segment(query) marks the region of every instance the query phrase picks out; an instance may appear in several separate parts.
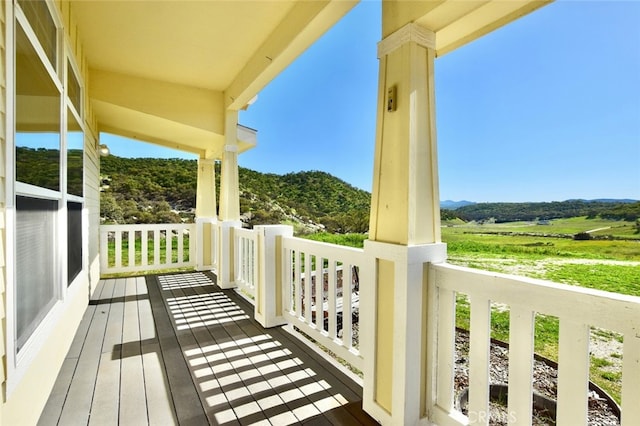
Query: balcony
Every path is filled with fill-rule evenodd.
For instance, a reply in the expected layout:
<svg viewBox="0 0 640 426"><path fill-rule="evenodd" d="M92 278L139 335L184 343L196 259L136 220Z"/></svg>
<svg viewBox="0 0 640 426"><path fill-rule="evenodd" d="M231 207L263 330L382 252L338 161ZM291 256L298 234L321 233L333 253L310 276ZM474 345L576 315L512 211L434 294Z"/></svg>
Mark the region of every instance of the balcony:
<svg viewBox="0 0 640 426"><path fill-rule="evenodd" d="M378 330L374 328L376 316L372 301L376 292L371 280L372 262L378 255L394 260L398 256L379 243L367 242L363 250L325 244L292 237L288 226L260 226L253 230L233 228L225 245L221 224L211 226L215 263L224 264L222 247L228 247L234 270L234 289L220 289L212 272L190 272L133 278L103 279L91 302L40 423L71 416L93 420L105 415L140 424L171 419L179 424L192 417L209 424L250 423L266 420L280 424L292 423L375 424L369 414L383 423L389 422L367 407L367 394L377 372L371 361ZM486 422L477 413L489 413L489 357L491 305L497 303L510 310L508 412L512 419L532 419L534 315L553 315L560 320L557 408L557 424L587 424L589 381L589 333L592 326L623 334L622 425L633 424L639 417L640 383L633 379L640 375L640 298L454 266L443 262L427 262L427 322L407 323L407 329L416 333L410 345L420 345L423 330L427 349L424 361L426 389L414 396L427 414L420 422L461 425ZM103 273L162 269L197 265L207 261L194 255L193 248L201 246L196 225L129 225L102 227L103 260ZM461 294L468 296L471 312L470 327L468 415L462 413L454 398L456 297ZM327 361L301 332L365 375L363 380ZM127 247L139 247L137 258Z"/></svg>

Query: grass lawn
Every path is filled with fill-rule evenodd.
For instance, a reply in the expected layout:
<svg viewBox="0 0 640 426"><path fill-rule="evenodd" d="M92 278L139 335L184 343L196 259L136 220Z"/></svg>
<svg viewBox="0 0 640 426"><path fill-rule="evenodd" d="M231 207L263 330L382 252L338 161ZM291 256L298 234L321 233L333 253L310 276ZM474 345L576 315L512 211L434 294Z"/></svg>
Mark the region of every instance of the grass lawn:
<svg viewBox="0 0 640 426"><path fill-rule="evenodd" d="M640 239L633 222L597 220L582 218L573 218L553 221L548 225L534 225L527 223L492 224L488 225L467 224L443 228L443 241L448 243L449 262L471 267L544 279L557 282L631 295L640 296ZM590 378L620 403L621 377L621 354L615 351L605 355L591 355ZM538 314L536 318L535 329L535 349L538 354L557 361L559 327L557 318ZM492 313L492 337L508 342L509 311L495 308ZM458 326L469 328L469 303L464 295L458 295L457 320ZM623 337L606 330L592 329L592 345L598 341L621 341ZM610 239L580 241L569 238L578 232L594 231L593 236L609 236Z"/></svg>

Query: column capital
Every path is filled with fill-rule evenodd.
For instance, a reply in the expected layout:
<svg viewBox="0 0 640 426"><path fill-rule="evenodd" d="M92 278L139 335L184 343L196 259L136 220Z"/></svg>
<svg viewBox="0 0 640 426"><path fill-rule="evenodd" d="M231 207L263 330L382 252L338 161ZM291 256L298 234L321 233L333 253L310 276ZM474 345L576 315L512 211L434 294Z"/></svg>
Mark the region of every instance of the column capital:
<svg viewBox="0 0 640 426"><path fill-rule="evenodd" d="M379 42L377 48L377 57L380 59L389 54L408 42L416 42L417 44L429 49L435 49L436 37L434 32L423 27L415 23L408 23Z"/></svg>
<svg viewBox="0 0 640 426"><path fill-rule="evenodd" d="M224 152L238 152L238 145L228 144L226 145L224 145Z"/></svg>

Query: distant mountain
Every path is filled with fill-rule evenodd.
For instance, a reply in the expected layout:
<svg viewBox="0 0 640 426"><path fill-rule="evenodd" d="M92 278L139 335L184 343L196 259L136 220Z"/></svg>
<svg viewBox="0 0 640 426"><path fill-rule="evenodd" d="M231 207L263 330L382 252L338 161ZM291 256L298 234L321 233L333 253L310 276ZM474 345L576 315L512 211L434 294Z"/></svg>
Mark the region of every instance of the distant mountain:
<svg viewBox="0 0 640 426"><path fill-rule="evenodd" d="M634 201L628 202L619 200L603 201L569 200L558 202L492 203L481 203L464 206L455 210L455 214L460 218L466 221L483 221L492 219L498 222L545 220L586 216L590 218L598 217L609 219L621 219L633 221L640 217L640 201Z"/></svg>
<svg viewBox="0 0 640 426"><path fill-rule="evenodd" d="M465 200L458 201L446 200L440 202L440 206L442 209L455 210L461 207L472 205L476 204L477 203Z"/></svg>
<svg viewBox="0 0 640 426"><path fill-rule="evenodd" d="M640 200L628 199L612 199L605 198L601 199L592 199L590 200L580 199L577 201L594 202L607 203L626 204L635 203L639 201L640 201ZM566 200L569 201L573 201L571 200Z"/></svg>

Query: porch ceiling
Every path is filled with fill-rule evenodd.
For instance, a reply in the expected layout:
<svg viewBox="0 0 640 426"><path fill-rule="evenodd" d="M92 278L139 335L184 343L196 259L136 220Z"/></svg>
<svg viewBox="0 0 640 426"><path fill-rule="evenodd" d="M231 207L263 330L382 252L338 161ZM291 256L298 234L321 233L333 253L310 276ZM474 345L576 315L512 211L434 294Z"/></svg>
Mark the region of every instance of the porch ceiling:
<svg viewBox="0 0 640 426"><path fill-rule="evenodd" d="M97 118L99 130L160 144L211 157L217 156L224 143L224 110L242 108L273 78L355 5L357 1L322 1L300 2L289 0L259 1L91 1L73 0L62 4L64 14L69 13L77 28L75 35L82 47L90 68L89 95ZM239 149L248 149L252 143L245 141Z"/></svg>
<svg viewBox="0 0 640 426"><path fill-rule="evenodd" d="M229 1L163 1L71 0L62 2L63 13L70 16L75 25L70 38L81 45L90 69L89 96L96 115L99 130L192 152L210 158L218 157L224 144L224 113L226 109L242 109L269 82L354 6L359 0L295 1L291 0ZM428 1L383 1L383 38L410 21L435 31L437 55L442 55L546 4L551 0L432 0ZM240 151L253 147L249 140L240 144Z"/></svg>

